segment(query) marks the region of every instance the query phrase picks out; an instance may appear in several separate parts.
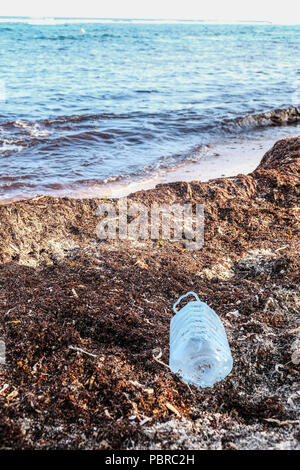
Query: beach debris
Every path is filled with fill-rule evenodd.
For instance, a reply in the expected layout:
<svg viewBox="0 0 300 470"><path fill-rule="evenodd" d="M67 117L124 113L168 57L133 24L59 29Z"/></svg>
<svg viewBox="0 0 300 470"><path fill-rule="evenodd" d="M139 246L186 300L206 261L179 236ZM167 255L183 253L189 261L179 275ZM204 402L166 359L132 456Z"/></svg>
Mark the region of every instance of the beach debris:
<svg viewBox="0 0 300 470"><path fill-rule="evenodd" d="M77 293L74 288L72 288L72 292L74 296L74 297L78 299L79 297Z"/></svg>
<svg viewBox="0 0 300 470"><path fill-rule="evenodd" d="M143 269L144 269L148 270L148 266L147 265L144 261L145 260L139 259L134 263L134 266L139 266Z"/></svg>
<svg viewBox="0 0 300 470"><path fill-rule="evenodd" d="M228 316L230 316L228 317L232 316L236 318L240 317L241 315L239 311L238 310L234 310L229 312L225 315Z"/></svg>
<svg viewBox="0 0 300 470"><path fill-rule="evenodd" d="M32 201L37 201L46 197L45 195L38 195L34 197L33 196Z"/></svg>
<svg viewBox="0 0 300 470"><path fill-rule="evenodd" d="M130 383L136 387L139 388L143 389L144 387L145 386L136 381L130 380L129 381Z"/></svg>
<svg viewBox="0 0 300 470"><path fill-rule="evenodd" d="M135 420L137 418L136 415L131 415L131 417L130 415L128 419L131 421Z"/></svg>
<svg viewBox="0 0 300 470"><path fill-rule="evenodd" d="M97 358L98 356L82 349L82 348L71 346L67 347L72 350L76 350L75 351L83 353L92 357Z"/></svg>
<svg viewBox="0 0 300 470"><path fill-rule="evenodd" d="M273 418L264 418L264 421L271 423L277 424L279 426L283 426L287 425L298 424L299 422L299 420L289 420L281 421L277 419Z"/></svg>
<svg viewBox="0 0 300 470"><path fill-rule="evenodd" d="M153 419L149 417L145 417L145 418L141 420L139 424L141 425L139 426L142 426L148 422L152 420Z"/></svg>
<svg viewBox="0 0 300 470"><path fill-rule="evenodd" d="M228 446L232 449L235 450L239 450L238 446L236 445L232 442L228 442Z"/></svg>
<svg viewBox="0 0 300 470"><path fill-rule="evenodd" d="M136 387L137 388L141 389L146 393L149 395L150 395L154 394L154 389L152 388L147 388L143 385L136 381L129 380L129 384L130 383Z"/></svg>
<svg viewBox="0 0 300 470"><path fill-rule="evenodd" d="M17 397L19 394L20 393L16 390L13 390L9 395L8 394L6 398L8 402L9 401L10 401Z"/></svg>
<svg viewBox="0 0 300 470"><path fill-rule="evenodd" d="M0 390L0 394L2 394L9 386L9 384L4 384L4 385Z"/></svg>
<svg viewBox="0 0 300 470"><path fill-rule="evenodd" d="M110 448L110 446L106 440L102 440L100 443L100 447L104 449L106 449Z"/></svg>
<svg viewBox="0 0 300 470"><path fill-rule="evenodd" d="M275 372L273 373L278 373L280 376L282 380L284 376L284 373L278 369L284 369L285 366L281 364L276 364L274 368L274 370Z"/></svg>
<svg viewBox="0 0 300 470"><path fill-rule="evenodd" d="M300 363L300 327L295 330L296 335L296 339L293 342L291 346L292 355L291 356L291 362L295 365L299 365Z"/></svg>
<svg viewBox="0 0 300 470"><path fill-rule="evenodd" d="M276 253L285 249L289 247L289 245L285 245L283 246L278 248L273 251Z"/></svg>
<svg viewBox="0 0 300 470"><path fill-rule="evenodd" d="M168 409L178 417L181 418L181 414L180 413L171 403L168 402L165 404Z"/></svg>
<svg viewBox="0 0 300 470"><path fill-rule="evenodd" d="M0 364L5 364L6 360L6 351L5 342L2 340L0 340Z"/></svg>
<svg viewBox="0 0 300 470"><path fill-rule="evenodd" d="M174 305L173 308L175 315L171 320L170 329L170 358L169 363L171 371L179 376L185 383L189 383L203 388L212 386L223 379L231 372L232 368L233 362L224 326L218 316L208 305L201 301L194 292L189 292L180 297ZM195 297L196 301L190 302L177 312L176 308L181 300L191 295Z"/></svg>
<svg viewBox="0 0 300 470"><path fill-rule="evenodd" d="M93 387L94 382L96 377L94 376L96 375L92 375L89 381L89 389L90 391Z"/></svg>
<svg viewBox="0 0 300 470"><path fill-rule="evenodd" d="M244 278L256 278L263 274L270 276L285 272L287 271L290 263L289 259L285 257L277 257L275 253L270 250L263 249L259 250L251 250L247 253L238 261L236 263L234 267L235 272L239 277Z"/></svg>
<svg viewBox="0 0 300 470"><path fill-rule="evenodd" d="M156 350L155 351L154 349L153 358L155 361L169 369L170 369L170 366L165 363L164 362L160 360L161 355L162 357L162 352L160 349L159 351L156 356L155 354Z"/></svg>
<svg viewBox="0 0 300 470"><path fill-rule="evenodd" d="M295 405L294 399L299 399L300 397L300 391L296 391L298 392L291 394L287 400L287 404L293 408L296 408L296 403Z"/></svg>
<svg viewBox="0 0 300 470"><path fill-rule="evenodd" d="M201 277L203 277L209 280L216 278L222 280L226 280L231 278L235 275L232 269L232 262L230 258L226 258L221 262L219 262L209 268L205 268L200 272L195 275L197 275Z"/></svg>
<svg viewBox="0 0 300 470"><path fill-rule="evenodd" d="M189 198L192 199L193 195L191 185L190 183L187 183L187 193Z"/></svg>
<svg viewBox="0 0 300 470"><path fill-rule="evenodd" d="M104 410L104 412L105 416L109 418L109 419L113 419L112 415L110 414L107 408Z"/></svg>
<svg viewBox="0 0 300 470"><path fill-rule="evenodd" d="M293 364L298 365L300 364L300 349L297 349L292 353L291 360Z"/></svg>

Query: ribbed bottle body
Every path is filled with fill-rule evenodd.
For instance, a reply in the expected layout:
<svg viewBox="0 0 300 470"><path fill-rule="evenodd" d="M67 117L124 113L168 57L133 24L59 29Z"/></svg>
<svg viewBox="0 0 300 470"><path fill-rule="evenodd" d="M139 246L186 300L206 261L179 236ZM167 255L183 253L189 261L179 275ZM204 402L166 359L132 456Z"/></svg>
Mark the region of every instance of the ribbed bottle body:
<svg viewBox="0 0 300 470"><path fill-rule="evenodd" d="M191 302L177 312L171 321L170 328L170 359L169 363L171 371L181 376L182 380L191 384L202 387L211 387L217 382L226 377L232 369L233 362L224 326L215 312L206 304L198 300Z"/></svg>

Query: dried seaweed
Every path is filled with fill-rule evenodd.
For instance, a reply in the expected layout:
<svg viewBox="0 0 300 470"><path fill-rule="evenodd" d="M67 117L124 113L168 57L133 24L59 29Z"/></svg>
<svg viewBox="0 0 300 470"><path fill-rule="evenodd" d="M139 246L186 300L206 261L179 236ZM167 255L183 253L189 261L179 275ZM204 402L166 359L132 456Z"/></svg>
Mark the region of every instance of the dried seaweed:
<svg viewBox="0 0 300 470"><path fill-rule="evenodd" d="M201 251L186 251L182 242L132 241L126 240L98 241L95 234L97 200L78 200L41 197L0 206L0 338L6 345L6 363L0 365L0 448L31 449L299 449L299 362L296 355L299 343L299 195L300 137L277 142L252 175L218 179L210 182L173 183L131 195L129 199L150 205L154 202L199 202L205 205L205 244ZM169 327L173 303L182 293L194 290L219 314L226 328L234 359L234 367L230 375L212 389L189 388L168 370Z"/></svg>

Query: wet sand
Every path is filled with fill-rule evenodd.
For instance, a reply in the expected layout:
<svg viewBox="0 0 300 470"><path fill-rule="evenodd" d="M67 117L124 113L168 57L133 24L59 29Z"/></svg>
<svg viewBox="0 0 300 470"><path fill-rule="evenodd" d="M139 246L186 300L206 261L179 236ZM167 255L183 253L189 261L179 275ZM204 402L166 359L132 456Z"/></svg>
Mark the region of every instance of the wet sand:
<svg viewBox="0 0 300 470"><path fill-rule="evenodd" d="M261 156L273 146L274 142L274 138L252 137L252 139L246 139L242 141L237 138L232 138L232 140L214 145L209 145L201 150L201 157L195 162L188 160L179 165L165 169L161 169L151 175L133 178L123 178L118 181L90 185L83 189L82 188L70 191L57 192L57 196L66 196L77 198L104 197L115 198L124 197L137 191L153 189L158 184L165 184L180 181L190 182L195 179L199 181L206 182L211 179L223 177L231 177L240 174L248 174L255 170L261 160Z"/></svg>
<svg viewBox="0 0 300 470"><path fill-rule="evenodd" d="M91 193L101 197L105 196L112 197L121 197L140 190L146 190L154 188L158 184L164 184L179 181L184 181L189 182L195 179L199 181L206 182L211 179L223 177L229 177L241 174L247 174L255 170L261 159L261 155L271 148L275 139L258 139L256 140L243 142L234 141L207 147L200 160L196 162L185 162L175 167L163 170L151 177L135 181L120 183L107 184L104 188L89 188L95 192Z"/></svg>

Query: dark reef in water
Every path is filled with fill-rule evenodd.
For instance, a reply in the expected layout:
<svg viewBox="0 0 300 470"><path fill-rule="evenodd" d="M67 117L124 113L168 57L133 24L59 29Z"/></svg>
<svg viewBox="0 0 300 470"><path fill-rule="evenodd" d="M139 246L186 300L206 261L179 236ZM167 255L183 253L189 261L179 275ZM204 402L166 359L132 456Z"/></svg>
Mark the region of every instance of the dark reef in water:
<svg viewBox="0 0 300 470"><path fill-rule="evenodd" d="M41 197L0 206L0 336L6 343L6 365L0 367L0 448L31 449L249 449L300 448L298 383L299 379L299 328L297 322L300 304L299 289L299 225L300 137L280 140L266 153L257 169L252 174L216 179L203 184L197 181L158 185L155 189L130 195L130 201L142 202L149 207L153 203L203 203L205 208L205 244L200 251L187 251L182 241L143 240L139 241L119 240L97 241L95 228L99 219L95 210L100 200L78 200ZM173 304L180 294L193 290L219 314L226 328L234 359L233 373L212 389L187 388L163 363L168 363L168 334Z"/></svg>

